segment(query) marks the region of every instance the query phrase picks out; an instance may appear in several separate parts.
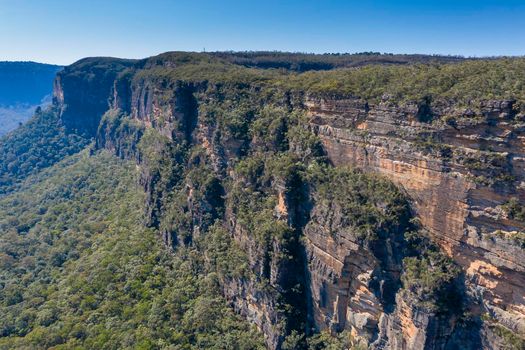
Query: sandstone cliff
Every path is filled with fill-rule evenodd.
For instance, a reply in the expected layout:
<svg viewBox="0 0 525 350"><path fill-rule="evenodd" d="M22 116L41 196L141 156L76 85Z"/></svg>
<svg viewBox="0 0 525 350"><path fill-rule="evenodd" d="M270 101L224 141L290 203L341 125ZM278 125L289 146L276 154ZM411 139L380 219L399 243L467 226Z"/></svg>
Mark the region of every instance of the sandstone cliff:
<svg viewBox="0 0 525 350"><path fill-rule="evenodd" d="M136 159L142 170L142 182L148 198L149 224L159 229L166 244L175 250L178 244L194 244L218 219L247 256L249 272L239 276L223 275L222 290L237 311L255 323L263 331L270 349L288 345L286 335L322 331L347 335L352 345L365 345L379 349L496 349L518 343L525 334L525 283L523 234L524 226L518 207L524 199L523 129L521 108L512 100L488 100L466 106L447 100L397 102L386 93L380 101L365 100L346 93L329 94L250 83L193 78L172 73L182 63L167 56L138 62L118 61L97 70L97 61L80 62L61 73L55 82L55 103L61 110L65 123L96 138L97 146L107 148L124 157ZM382 175L399 186L399 190L373 175L317 173L314 165L322 161L340 167L351 166ZM444 275L430 291L420 284L408 282L414 264L426 263L431 274ZM460 268L458 274L432 270L446 259L439 248ZM285 161L288 157L303 160L304 168ZM408 236L415 232L428 232L415 242ZM349 201L358 201L360 206L348 207Z"/></svg>
<svg viewBox="0 0 525 350"><path fill-rule="evenodd" d="M476 109L458 108L452 104L432 107L432 115L440 122L428 123L421 120L421 107L416 105L398 106L391 104L387 99L376 105L370 105L365 101L349 97L328 98L324 97L311 97L306 102L311 121L321 138L330 157L335 164L350 164L381 173L404 188L412 200L413 207L424 226L430 231L433 238L463 268L474 312L486 312L515 332L522 334L525 330L524 251L517 235L524 230L523 222L511 219L505 212L504 206L512 196L524 200L522 188L523 170L522 115L518 115L513 101L483 101Z"/></svg>

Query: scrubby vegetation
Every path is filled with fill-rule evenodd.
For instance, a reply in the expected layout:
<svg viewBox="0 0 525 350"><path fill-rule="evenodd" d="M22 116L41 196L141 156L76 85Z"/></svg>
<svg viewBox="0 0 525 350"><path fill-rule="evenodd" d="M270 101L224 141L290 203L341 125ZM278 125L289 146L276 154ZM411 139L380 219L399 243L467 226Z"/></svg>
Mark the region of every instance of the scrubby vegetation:
<svg viewBox="0 0 525 350"><path fill-rule="evenodd" d="M494 236L512 243L514 245L523 249L525 249L525 232L519 231L508 231L496 230L493 234L489 234L485 235L486 240L487 239L492 239L495 237Z"/></svg>
<svg viewBox="0 0 525 350"><path fill-rule="evenodd" d="M373 101L379 100L384 94L388 94L395 101L420 101L425 98L442 99L447 99L461 103L486 99L516 99L520 101L525 101L525 92L524 77L525 59L519 58L507 59L468 61L457 64L421 64L402 66L367 66L359 69L343 70L336 70L325 72L309 72L288 77L286 86L294 87L299 86L314 91L339 94L348 93Z"/></svg>
<svg viewBox="0 0 525 350"><path fill-rule="evenodd" d="M488 329L496 335L502 340L501 349L507 350L520 349L525 349L525 339L519 336L514 332L497 322L495 318L488 313L482 315L483 321L488 324Z"/></svg>
<svg viewBox="0 0 525 350"><path fill-rule="evenodd" d="M391 102L403 103L409 101L415 102L439 100L448 100L459 104L476 106L476 102L488 99L517 99L521 104L525 103L525 75L525 58L509 58L474 60L451 60L455 63L441 63L448 60L414 60L407 64L401 60L388 61L388 55L379 57L376 62L386 64L368 64L358 68L344 68L347 64L333 64L328 62L340 59L344 61L344 56L293 56L287 64L280 63L279 55L251 55L219 53L215 54L181 53L168 53L148 59L136 76L135 80L172 81L180 80L193 81L205 81L224 84L244 84L339 95L350 94L376 103L386 95ZM321 67L316 70L309 70L316 66Z"/></svg>
<svg viewBox="0 0 525 350"><path fill-rule="evenodd" d="M433 243L429 239L423 231L410 231L405 233L405 239L407 243L406 250L406 256L403 260L403 271L402 278L403 286L406 291L415 295L418 303L432 311L442 314L445 313L454 313L458 314L462 312L462 292L459 279L461 272L460 268Z"/></svg>
<svg viewBox="0 0 525 350"><path fill-rule="evenodd" d="M494 333L503 340L503 345L502 350L525 349L525 339L518 336L512 331L503 326L496 324L492 324L489 326Z"/></svg>
<svg viewBox="0 0 525 350"><path fill-rule="evenodd" d="M285 340L282 347L283 350L294 350L300 348L304 342L306 342L308 350L364 350L368 348L363 344L356 343L355 338L347 331L341 332L335 336L326 331L317 334L306 339L301 335L293 331Z"/></svg>
<svg viewBox="0 0 525 350"><path fill-rule="evenodd" d="M358 234L362 240L374 240L380 238L385 238L401 232L406 225L410 216L410 212L406 198L393 183L379 176L362 172L358 170L346 168L334 168L326 166L320 167L310 167L311 171L310 177L312 184L324 205L329 207L335 205L339 207L342 222L337 223L343 227L352 227Z"/></svg>
<svg viewBox="0 0 525 350"><path fill-rule="evenodd" d="M509 200L502 205L503 210L504 210L509 218L524 222L525 222L525 207L519 202L518 198L512 196Z"/></svg>

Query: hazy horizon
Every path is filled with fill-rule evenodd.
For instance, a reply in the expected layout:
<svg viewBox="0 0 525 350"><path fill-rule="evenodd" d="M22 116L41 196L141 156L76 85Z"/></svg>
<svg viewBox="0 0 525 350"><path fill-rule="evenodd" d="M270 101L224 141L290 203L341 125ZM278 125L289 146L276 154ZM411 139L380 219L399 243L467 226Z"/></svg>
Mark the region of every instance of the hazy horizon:
<svg viewBox="0 0 525 350"><path fill-rule="evenodd" d="M218 2L207 0L198 2L185 0L117 1L108 2L97 0L89 2L54 0L44 2L33 0L0 0L0 61L32 61L66 66L84 57L103 56L141 59L168 51L274 51L320 53L344 52L351 53L369 51L402 54L459 55L469 57L518 56L525 54L525 2L515 0L497 1L493 0L471 1L382 1L359 2L338 0L322 2L312 0L268 1L261 3L248 3L237 0Z"/></svg>
<svg viewBox="0 0 525 350"><path fill-rule="evenodd" d="M202 53L231 53L254 52L261 52L295 54L322 55L333 55L337 54L342 55L354 55L363 54L371 52L383 55L400 55L413 56L411 55L446 57L461 57L467 59L493 59L509 57L510 58L518 58L525 57L525 54L515 55L503 55L467 56L456 54L432 54L426 53L380 52L371 51L351 52L324 52L320 53L310 52L301 52L297 51L293 52L274 50L241 50L237 51L233 50L211 51L169 50L167 51L159 52L148 56L140 57L108 56L86 56L79 58L79 59L68 64L61 64L57 63L28 60L0 60L0 63L34 63L58 66L67 66L86 58L99 58L103 57L121 59L131 59L140 60L155 56L169 52L179 52Z"/></svg>

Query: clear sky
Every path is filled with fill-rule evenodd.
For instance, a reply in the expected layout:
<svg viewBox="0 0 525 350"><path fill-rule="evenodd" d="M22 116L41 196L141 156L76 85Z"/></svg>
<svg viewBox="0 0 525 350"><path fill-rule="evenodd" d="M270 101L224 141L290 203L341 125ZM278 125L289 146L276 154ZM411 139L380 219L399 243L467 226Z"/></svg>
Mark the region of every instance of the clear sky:
<svg viewBox="0 0 525 350"><path fill-rule="evenodd" d="M314 52L350 52L373 51L401 53L456 54L471 56L504 55L525 55L525 0L330 0L60 0L0 0L0 60L31 60L50 63L69 64L85 56L108 56L140 58L172 50L206 51L225 50L272 50Z"/></svg>

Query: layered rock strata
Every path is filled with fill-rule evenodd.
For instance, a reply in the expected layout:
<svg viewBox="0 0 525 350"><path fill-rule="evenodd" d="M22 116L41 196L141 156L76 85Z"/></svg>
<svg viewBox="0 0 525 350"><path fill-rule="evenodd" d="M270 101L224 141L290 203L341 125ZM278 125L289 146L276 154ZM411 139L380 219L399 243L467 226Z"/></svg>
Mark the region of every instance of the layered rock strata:
<svg viewBox="0 0 525 350"><path fill-rule="evenodd" d="M444 101L397 104L387 96L375 103L346 95L323 95L297 91L281 91L253 100L248 96L262 95L260 88L187 81L163 81L133 78L139 68L130 69L131 62L119 62L111 73L90 67L85 77L73 67L60 74L55 83L55 104L60 108L64 122L72 128L96 137L98 146L111 149L123 157L134 157L144 169L144 187L149 194L150 224L160 226L163 207L161 203L176 188L178 179L174 175L161 191L154 190L162 175L150 170L137 145L147 130L154 130L163 137L164 145L201 145L219 182L233 176L232 163L246 152L247 147L257 147L257 141L222 135L204 108L212 104L232 103L231 92L240 94L233 103L275 105L292 112L305 113L308 121L304 126L320 138L329 161L338 166L348 165L383 175L401 187L409 196L414 213L430 236L462 269L464 292L462 313L440 314L420 305L401 285L405 242L400 235L385 236L373 244L364 244L352 229L344 226L340 208L335 204L327 206L316 200L315 193L307 193L308 202L300 203L288 194L294 189L284 182L273 182L271 195L277 198L275 218L284 222L301 238L285 247L274 241L269 249L275 257L284 250L293 252L291 261L275 259L263 267L264 253L239 223L233 202L224 203L224 219L231 234L248 254L252 271L268 279L270 288L265 290L256 280L230 279L222 281L224 293L238 311L256 324L265 334L269 348L280 348L286 334L296 327L305 327L306 332L326 330L336 334L346 331L355 339L376 349L398 349L497 348L504 344L495 334L496 325L519 335L525 335L525 253L521 239L525 228L522 222L508 212L509 201L514 198L521 203L525 201L524 176L523 117L513 101L487 101L475 106L460 106ZM221 215L213 211L216 199L207 197L197 205L192 193L192 184L188 184L184 210L191 218L190 235L204 231L208 224L201 219L205 214L214 219ZM281 300L295 305L302 320L293 324L279 308ZM129 123L116 129L109 127L108 115L120 115ZM166 243L172 247L183 240L166 229L162 234ZM289 294L291 282L301 285L302 290ZM159 141L159 154L173 156ZM471 320L462 319L468 314Z"/></svg>

